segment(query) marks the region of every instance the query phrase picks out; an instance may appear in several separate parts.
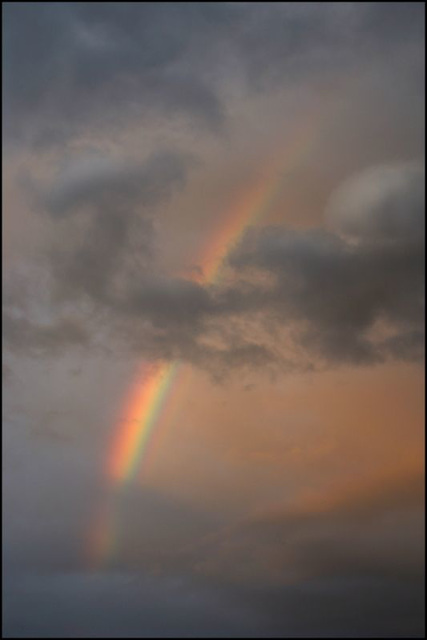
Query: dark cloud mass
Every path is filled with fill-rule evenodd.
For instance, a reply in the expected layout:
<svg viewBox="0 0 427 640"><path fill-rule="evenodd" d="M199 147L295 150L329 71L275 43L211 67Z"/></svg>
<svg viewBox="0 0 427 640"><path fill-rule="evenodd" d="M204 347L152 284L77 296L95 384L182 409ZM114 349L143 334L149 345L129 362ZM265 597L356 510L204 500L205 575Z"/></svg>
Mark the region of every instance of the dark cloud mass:
<svg viewBox="0 0 427 640"><path fill-rule="evenodd" d="M407 358L422 357L424 313L424 270L425 256L424 233L424 175L420 168L414 168L408 177L406 167L375 168L343 187L332 203L332 218L339 233L349 234L351 242L331 232L320 229L305 231L266 229L246 250L244 244L231 259L238 267L251 266L262 269L275 276L277 284L264 297L264 303L273 307L272 312L283 322L295 320L304 325L301 334L302 344L333 361L374 362L390 356ZM376 322L381 322L395 333L390 337L369 335Z"/></svg>
<svg viewBox="0 0 427 640"><path fill-rule="evenodd" d="M93 121L106 126L117 118L141 116L145 112L159 111L170 117L172 113L189 115L204 126L215 129L221 125L223 119L221 106L215 93L203 81L201 77L194 78L184 62L189 45L185 29L185 14L200 13L189 6L183 13L165 5L159 8L153 3L140 4L135 8L128 3L93 6L89 3L78 5L40 3L37 7L25 3L16 8L6 6L6 17L9 26L7 36L11 66L6 68L6 86L10 98L5 107L15 134L24 123L24 133L36 143L45 145L74 134L82 127ZM32 64L28 64L27 55L31 50ZM178 21L173 20L176 13Z"/></svg>
<svg viewBox="0 0 427 640"><path fill-rule="evenodd" d="M89 223L73 237L66 226L49 253L56 300L84 299L99 313L115 337L153 357L179 357L201 365L234 367L242 364L279 363L293 367L279 340L273 351L264 337L273 326L292 329L294 339L310 360L316 358L330 364L348 363L363 364L379 362L389 359L420 360L423 356L424 334L424 172L421 165L374 167L347 181L332 197L327 213L332 229L293 230L281 227L250 231L228 259L237 277L250 269L269 275L268 284L203 285L182 278L158 277L150 270L150 221L138 216L138 210L168 197L171 187L184 181L185 160L171 155L150 159L143 168L129 170L100 159L64 171L46 202L46 210L55 216L73 212L85 215ZM45 328L22 320L23 344L59 348L62 328L64 349L87 334L76 325L73 333L59 321ZM12 347L19 346L19 324L11 325L7 315L4 335ZM215 333L217 346L208 347L205 338Z"/></svg>
<svg viewBox="0 0 427 640"><path fill-rule="evenodd" d="M156 112L168 118L180 115L215 132L225 126L225 106L217 78L229 59L233 60L249 86L259 88L317 76L325 66L341 69L352 66L357 57L368 58L383 48L387 51L392 43L397 46L422 37L422 8L420 3L394 4L388 8L387 16L377 3L366 3L358 9L351 2L341 6L325 2L320 6L223 3L217 6L210 3L141 3L136 4L123 2L106 4L72 3L21 3L14 8L10 2L5 4L5 18L8 24L6 43L8 50L5 72L6 113L9 131L43 145L55 143L92 124L108 127L126 118L139 118Z"/></svg>

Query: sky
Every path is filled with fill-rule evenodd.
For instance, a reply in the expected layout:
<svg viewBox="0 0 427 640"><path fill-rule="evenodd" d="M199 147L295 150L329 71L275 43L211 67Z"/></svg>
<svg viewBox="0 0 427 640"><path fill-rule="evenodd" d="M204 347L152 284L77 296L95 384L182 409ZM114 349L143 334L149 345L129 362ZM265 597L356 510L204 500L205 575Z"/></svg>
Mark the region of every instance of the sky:
<svg viewBox="0 0 427 640"><path fill-rule="evenodd" d="M3 613L3 635L10 638L159 637L293 637L424 637L424 262L425 240L424 143L424 3L8 3L3 3Z"/></svg>

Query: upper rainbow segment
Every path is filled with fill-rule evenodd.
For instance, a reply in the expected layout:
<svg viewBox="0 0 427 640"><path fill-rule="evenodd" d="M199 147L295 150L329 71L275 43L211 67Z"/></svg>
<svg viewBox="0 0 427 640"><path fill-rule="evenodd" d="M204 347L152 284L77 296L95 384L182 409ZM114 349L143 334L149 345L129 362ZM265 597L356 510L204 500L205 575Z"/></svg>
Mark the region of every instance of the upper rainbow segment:
<svg viewBox="0 0 427 640"><path fill-rule="evenodd" d="M277 166L273 166L269 172L263 172L253 184L247 188L244 193L239 195L232 204L226 216L226 222L217 234L205 249L200 260L202 271L202 275L195 279L204 284L215 284L219 279L227 256L249 226L261 218L270 207L280 189Z"/></svg>
<svg viewBox="0 0 427 640"><path fill-rule="evenodd" d="M224 264L228 255L250 225L255 224L269 213L283 188L285 174L297 167L310 148L316 136L319 117L328 108L326 102L321 109L318 105L313 105L313 110L301 118L299 125L295 128L286 148L275 154L268 164L262 168L255 179L234 201L225 215L225 222L219 231L204 249L199 261L202 268L202 275L193 279L205 284L215 284L220 278Z"/></svg>

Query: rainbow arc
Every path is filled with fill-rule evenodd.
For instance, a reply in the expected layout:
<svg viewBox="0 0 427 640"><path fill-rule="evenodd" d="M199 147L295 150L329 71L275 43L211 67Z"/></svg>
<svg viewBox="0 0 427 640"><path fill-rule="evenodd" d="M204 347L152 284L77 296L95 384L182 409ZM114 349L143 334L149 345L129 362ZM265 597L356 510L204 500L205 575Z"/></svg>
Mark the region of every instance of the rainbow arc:
<svg viewBox="0 0 427 640"><path fill-rule="evenodd" d="M90 537L90 554L96 565L106 562L113 554L118 528L118 513L117 502L120 490L135 480L145 456L155 427L168 404L172 389L176 391L185 377L182 373L185 369L179 361L162 363L144 371L134 384L113 434L107 462L107 475L112 487L110 503L103 506L91 528ZM282 189L286 173L297 166L307 154L313 143L319 118L310 117L302 119L300 127L295 130L290 143L285 151L286 159L281 154L274 159L231 205L223 225L205 248L200 261L201 273L192 279L205 286L216 284L220 279L227 257L248 228L262 220L270 211ZM188 379L185 384L182 389L188 387Z"/></svg>

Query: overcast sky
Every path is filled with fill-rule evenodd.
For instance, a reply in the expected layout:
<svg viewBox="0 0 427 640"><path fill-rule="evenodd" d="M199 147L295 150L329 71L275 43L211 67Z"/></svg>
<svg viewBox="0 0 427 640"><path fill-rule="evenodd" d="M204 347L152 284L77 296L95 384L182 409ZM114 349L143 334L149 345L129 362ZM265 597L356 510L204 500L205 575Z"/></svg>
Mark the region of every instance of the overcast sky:
<svg viewBox="0 0 427 640"><path fill-rule="evenodd" d="M3 593L5 637L415 637L424 636L423 581L424 547L424 271L425 241L424 138L424 3L4 3L3 206L3 423ZM150 437L135 459L134 477L112 479L109 466L117 439L134 415L127 414L131 393L144 393L154 371L175 362L178 372L153 421Z"/></svg>

